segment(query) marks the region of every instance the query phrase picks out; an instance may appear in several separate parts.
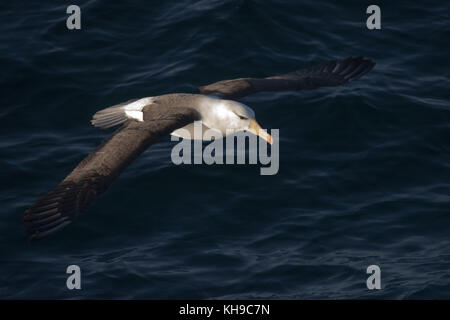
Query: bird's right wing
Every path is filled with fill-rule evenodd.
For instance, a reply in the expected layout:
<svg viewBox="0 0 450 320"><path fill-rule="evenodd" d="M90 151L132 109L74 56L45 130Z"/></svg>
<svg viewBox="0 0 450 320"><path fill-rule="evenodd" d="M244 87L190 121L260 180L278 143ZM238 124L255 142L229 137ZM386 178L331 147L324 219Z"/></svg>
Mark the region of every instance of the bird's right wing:
<svg viewBox="0 0 450 320"><path fill-rule="evenodd" d="M146 107L143 122L128 120L123 127L115 132L82 161L78 165L57 187L36 201L24 214L24 220L27 231L31 240L37 240L45 237L68 225L94 201L134 159L150 146L173 131L199 119L200 115L193 108L156 108Z"/></svg>
<svg viewBox="0 0 450 320"><path fill-rule="evenodd" d="M308 90L326 86L337 86L355 80L359 78L368 72L374 67L375 63L368 59L362 57L354 58L350 57L343 60L336 60L328 62L322 64L281 75L264 78L241 78L221 81L205 86L199 88L201 94L213 95L227 99L238 99L245 96L259 92L268 91L303 90Z"/></svg>

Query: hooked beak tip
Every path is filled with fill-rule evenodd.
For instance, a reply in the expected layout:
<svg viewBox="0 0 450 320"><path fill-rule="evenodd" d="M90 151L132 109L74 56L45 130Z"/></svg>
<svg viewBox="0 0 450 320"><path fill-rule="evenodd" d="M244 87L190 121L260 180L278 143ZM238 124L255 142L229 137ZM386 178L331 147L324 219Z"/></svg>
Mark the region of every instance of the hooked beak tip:
<svg viewBox="0 0 450 320"><path fill-rule="evenodd" d="M252 120L250 124L249 130L253 133L266 141L271 145L273 144L273 139L271 135L267 133L267 131L261 128L261 126L254 120Z"/></svg>

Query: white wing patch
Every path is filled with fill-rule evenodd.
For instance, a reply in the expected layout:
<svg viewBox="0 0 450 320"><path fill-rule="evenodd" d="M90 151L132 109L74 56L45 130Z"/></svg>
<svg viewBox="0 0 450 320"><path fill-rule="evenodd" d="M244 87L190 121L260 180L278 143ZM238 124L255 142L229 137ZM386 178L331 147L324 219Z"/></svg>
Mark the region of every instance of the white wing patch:
<svg viewBox="0 0 450 320"><path fill-rule="evenodd" d="M132 103L123 104L123 108L127 111L142 111L143 108L148 105L153 103L153 97L146 97L148 98L144 98L131 102Z"/></svg>
<svg viewBox="0 0 450 320"><path fill-rule="evenodd" d="M94 126L99 127L103 129L109 128L123 123L130 119L132 119L143 122L143 113L142 111L144 107L153 103L153 97L148 97L136 100L132 100L101 110L94 114L93 118L91 122Z"/></svg>
<svg viewBox="0 0 450 320"><path fill-rule="evenodd" d="M135 119L142 122L143 120L143 112L141 111L125 111L126 116L129 118Z"/></svg>

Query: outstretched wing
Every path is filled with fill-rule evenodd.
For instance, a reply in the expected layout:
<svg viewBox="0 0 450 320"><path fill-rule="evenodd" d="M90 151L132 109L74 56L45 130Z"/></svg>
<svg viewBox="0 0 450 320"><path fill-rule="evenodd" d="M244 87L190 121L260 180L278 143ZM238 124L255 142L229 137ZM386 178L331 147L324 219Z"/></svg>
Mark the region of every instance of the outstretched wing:
<svg viewBox="0 0 450 320"><path fill-rule="evenodd" d="M255 93L265 91L305 90L326 86L337 86L355 80L359 78L368 72L374 67L375 63L371 60L360 57L354 58L350 57L344 60L337 60L325 63L312 67L292 72L287 74L264 78L243 78L221 81L205 86L199 88L201 94L215 95L222 98L231 99L237 99Z"/></svg>
<svg viewBox="0 0 450 320"><path fill-rule="evenodd" d="M176 129L180 128L200 118L198 112L190 108L150 108L146 107L143 122L130 120L121 128L114 133L82 161L78 165L57 187L38 200L24 213L24 220L26 228L31 240L37 240L45 237L55 232L69 224L81 213L87 209L92 203L136 157L153 144Z"/></svg>

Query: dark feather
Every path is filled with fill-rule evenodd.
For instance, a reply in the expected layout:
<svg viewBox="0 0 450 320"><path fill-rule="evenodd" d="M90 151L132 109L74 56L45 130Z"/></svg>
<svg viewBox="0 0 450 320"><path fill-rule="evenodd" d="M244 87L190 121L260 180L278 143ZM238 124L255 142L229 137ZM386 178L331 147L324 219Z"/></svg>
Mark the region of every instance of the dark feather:
<svg viewBox="0 0 450 320"><path fill-rule="evenodd" d="M184 126L198 119L199 115L195 110L188 108L166 108L162 106L158 108L150 108L144 111L145 122L130 121L114 133L90 154L54 189L36 201L24 214L24 221L30 240L38 240L48 236L68 225L89 207L108 187L132 161L150 146L174 130Z"/></svg>
<svg viewBox="0 0 450 320"><path fill-rule="evenodd" d="M243 78L221 81L205 86L198 88L202 94L216 95L222 98L232 99L236 99L259 92L268 91L301 90L308 90L326 86L336 86L341 85L359 78L368 72L374 67L375 63L371 60L360 57L354 58L350 57L343 60L336 60L282 75L264 78Z"/></svg>

